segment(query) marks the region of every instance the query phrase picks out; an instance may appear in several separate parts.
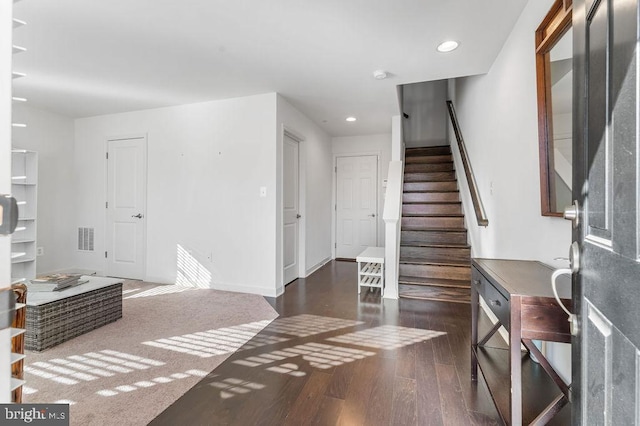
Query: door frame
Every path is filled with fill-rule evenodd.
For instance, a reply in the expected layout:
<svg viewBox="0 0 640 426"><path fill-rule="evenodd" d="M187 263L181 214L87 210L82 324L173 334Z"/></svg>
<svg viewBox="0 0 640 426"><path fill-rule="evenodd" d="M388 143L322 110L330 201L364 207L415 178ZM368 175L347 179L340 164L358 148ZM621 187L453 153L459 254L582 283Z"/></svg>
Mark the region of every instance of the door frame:
<svg viewBox="0 0 640 426"><path fill-rule="evenodd" d="M146 280L147 276L147 220L148 176L148 133L138 133L136 134L129 134L106 137L104 145L104 154L103 158L104 164L104 194L105 204L103 228L104 232L103 251L108 251L108 243L111 239L108 235L108 227L109 223L108 212L106 205L109 195L109 166L107 156L109 149L109 142L122 140L139 139L143 139L144 155L143 163L144 167L143 177L145 182L143 200L142 199L145 218L143 222L143 242L142 251L143 249L142 261L143 279ZM103 266L104 274L108 276L109 272L108 267L108 260L105 256Z"/></svg>
<svg viewBox="0 0 640 426"><path fill-rule="evenodd" d="M281 287L285 292L284 273L284 196L284 157L283 153L284 145L284 138L289 137L298 143L298 211L301 216L298 222L298 278L305 278L306 266L306 192L306 144L302 143L307 139L301 133L287 125L283 124L280 133L280 166L278 171L280 183L278 190L281 195L279 201L278 209L279 209L277 229L279 229L278 236L280 244L278 268L279 272L278 287Z"/></svg>
<svg viewBox="0 0 640 426"><path fill-rule="evenodd" d="M332 259L336 259L337 233L337 166L338 158L343 157L352 157L373 156L377 156L377 166L376 171L377 175L376 182L376 235L375 239L377 247L380 241L380 237L383 231L381 231L381 207L385 204L382 202L383 194L381 187L381 161L382 153L379 149L378 151L364 151L354 152L334 153L333 157L332 190L332 203L334 207L332 210L331 255Z"/></svg>

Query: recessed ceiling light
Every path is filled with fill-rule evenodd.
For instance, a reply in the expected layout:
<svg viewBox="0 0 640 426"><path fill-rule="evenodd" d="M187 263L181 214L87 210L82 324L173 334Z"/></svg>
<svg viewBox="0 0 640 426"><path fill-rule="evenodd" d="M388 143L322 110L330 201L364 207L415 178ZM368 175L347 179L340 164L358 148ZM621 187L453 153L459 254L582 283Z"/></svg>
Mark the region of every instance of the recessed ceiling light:
<svg viewBox="0 0 640 426"><path fill-rule="evenodd" d="M447 41L445 41L438 45L437 50L444 53L453 51L454 50L459 46L459 43L455 41L451 40Z"/></svg>
<svg viewBox="0 0 640 426"><path fill-rule="evenodd" d="M351 116L349 117L347 117L346 120L348 122L355 122L356 120L356 118Z"/></svg>

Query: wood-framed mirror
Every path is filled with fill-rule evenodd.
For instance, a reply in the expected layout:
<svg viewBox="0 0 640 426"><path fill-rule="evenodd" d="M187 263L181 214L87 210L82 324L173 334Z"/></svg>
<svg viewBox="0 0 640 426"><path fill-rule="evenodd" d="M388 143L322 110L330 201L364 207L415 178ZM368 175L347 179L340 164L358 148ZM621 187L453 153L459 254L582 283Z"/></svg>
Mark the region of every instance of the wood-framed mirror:
<svg viewBox="0 0 640 426"><path fill-rule="evenodd" d="M564 209L572 204L572 127L573 69L572 12L572 0L556 0L535 33L539 147L540 163L541 215L562 217Z"/></svg>

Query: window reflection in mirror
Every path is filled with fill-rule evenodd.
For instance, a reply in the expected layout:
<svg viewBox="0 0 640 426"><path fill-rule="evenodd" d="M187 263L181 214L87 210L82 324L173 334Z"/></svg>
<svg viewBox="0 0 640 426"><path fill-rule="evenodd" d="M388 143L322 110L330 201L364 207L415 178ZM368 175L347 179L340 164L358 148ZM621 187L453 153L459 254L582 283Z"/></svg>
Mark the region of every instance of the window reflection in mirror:
<svg viewBox="0 0 640 426"><path fill-rule="evenodd" d="M549 145L549 156L552 160L549 181L551 191L550 210L559 212L572 204L572 91L573 78L572 67L572 32L571 27L550 51L551 73L551 107L553 127L552 141Z"/></svg>
<svg viewBox="0 0 640 426"><path fill-rule="evenodd" d="M573 81L572 65L573 59L573 43L571 26L572 0L556 0L535 33L539 144L540 162L541 213L545 216L561 216L564 209L572 204L572 105Z"/></svg>

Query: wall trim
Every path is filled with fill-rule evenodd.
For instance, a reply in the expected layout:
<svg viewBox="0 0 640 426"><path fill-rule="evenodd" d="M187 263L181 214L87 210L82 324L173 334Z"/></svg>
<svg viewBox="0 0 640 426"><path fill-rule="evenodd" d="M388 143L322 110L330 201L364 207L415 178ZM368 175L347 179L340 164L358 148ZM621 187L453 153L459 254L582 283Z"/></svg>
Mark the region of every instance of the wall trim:
<svg viewBox="0 0 640 426"><path fill-rule="evenodd" d="M255 294L267 297L278 297L284 293L284 288L281 286L279 286L275 289L271 290L261 286L253 285L240 285L236 284L216 283L211 283L210 288L216 290L227 291L239 293L244 293Z"/></svg>
<svg viewBox="0 0 640 426"><path fill-rule="evenodd" d="M305 278L309 276L331 261L333 256L329 256L324 259L315 265L305 271Z"/></svg>

